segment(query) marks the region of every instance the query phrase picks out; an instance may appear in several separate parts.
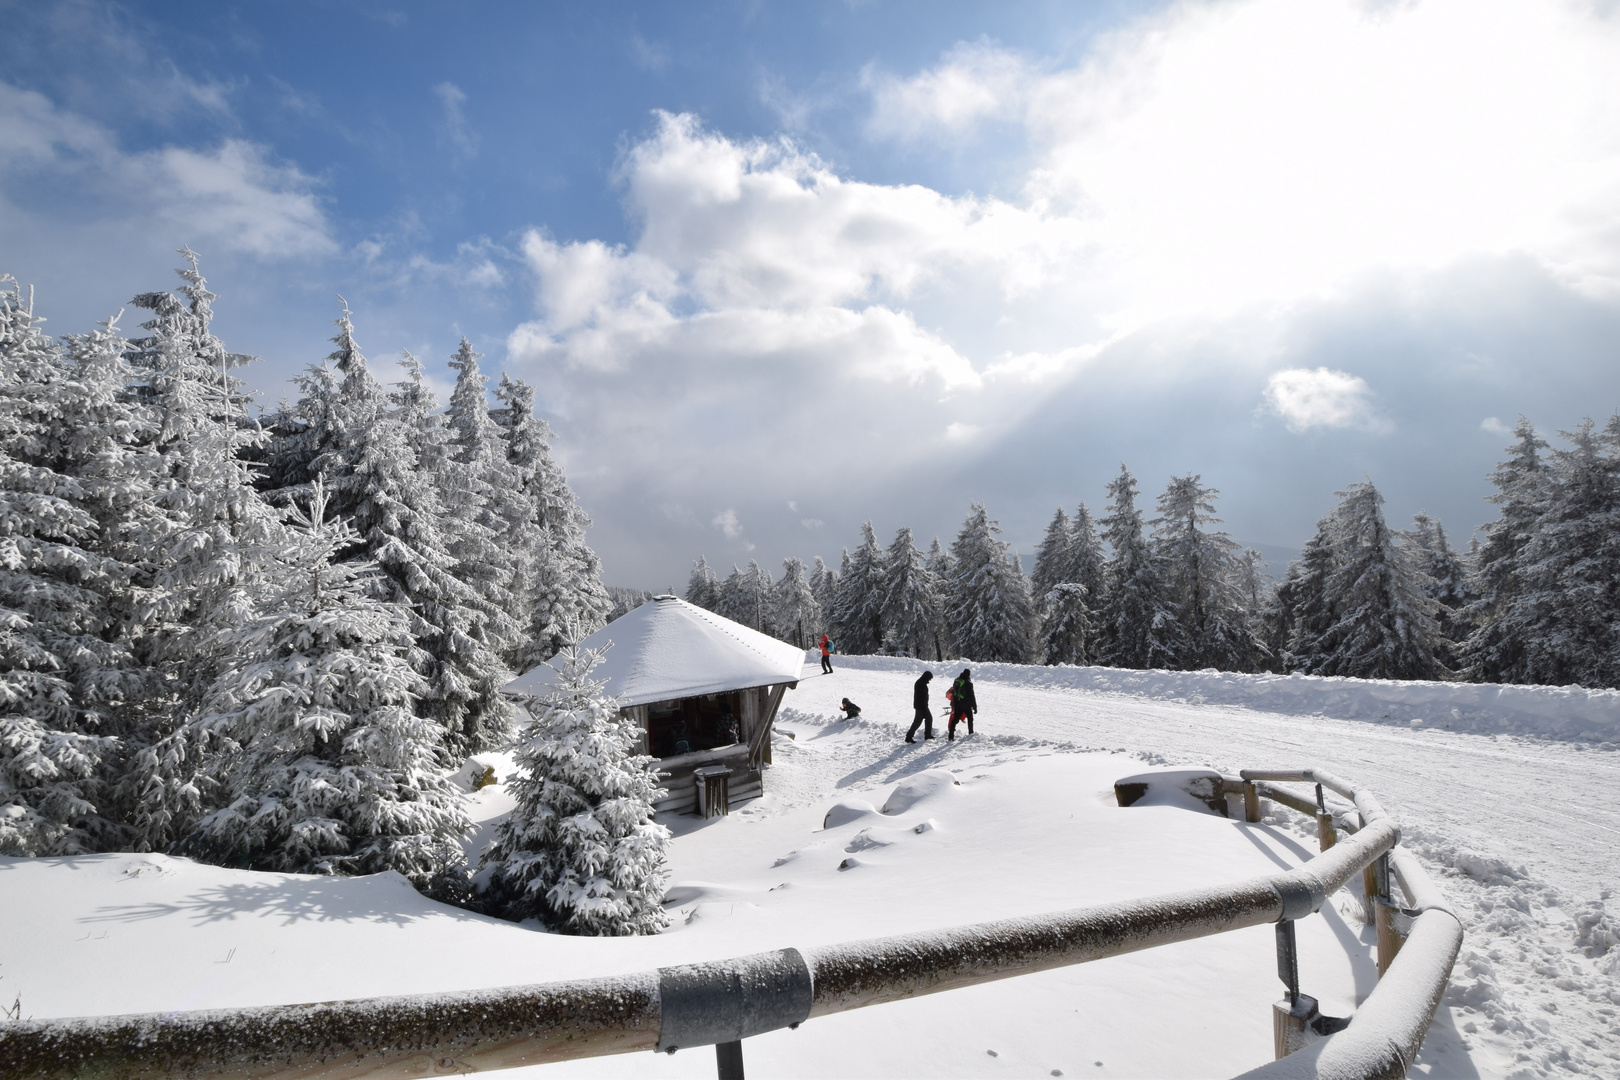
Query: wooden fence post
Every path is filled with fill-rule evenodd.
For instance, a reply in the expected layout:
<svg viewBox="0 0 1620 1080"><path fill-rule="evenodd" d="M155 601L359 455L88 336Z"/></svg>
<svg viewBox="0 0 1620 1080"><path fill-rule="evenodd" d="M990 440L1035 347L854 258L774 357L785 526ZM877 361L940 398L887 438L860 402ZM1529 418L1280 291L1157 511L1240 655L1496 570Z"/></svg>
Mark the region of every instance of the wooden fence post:
<svg viewBox="0 0 1620 1080"><path fill-rule="evenodd" d="M1244 781L1243 788L1245 811L1245 820L1250 823L1258 823L1261 818L1257 785L1251 781Z"/></svg>

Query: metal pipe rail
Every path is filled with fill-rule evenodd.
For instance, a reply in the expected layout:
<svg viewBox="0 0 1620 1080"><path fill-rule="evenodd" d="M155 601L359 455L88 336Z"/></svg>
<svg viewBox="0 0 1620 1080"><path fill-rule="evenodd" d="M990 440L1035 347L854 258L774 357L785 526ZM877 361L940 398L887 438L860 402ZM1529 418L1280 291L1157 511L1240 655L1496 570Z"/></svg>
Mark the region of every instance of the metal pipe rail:
<svg viewBox="0 0 1620 1080"><path fill-rule="evenodd" d="M1411 902L1422 909L1405 950L1345 1031L1247 1076L1400 1076L1424 1036L1460 943L1460 928L1416 862L1398 849L1399 829L1371 796L1317 771L1243 773L1244 782L1305 780L1321 784L1357 803L1361 827L1294 871L1224 885L1062 912L799 950L792 949L621 976L478 991L224 1010L0 1023L0 1077L13 1078L250 1077L254 1078L401 1077L496 1069L642 1050L714 1045L732 1049L732 1075L740 1076L740 1040L834 1013L950 990L1268 923L1283 925L1313 913L1341 886L1394 850L1398 876ZM1348 1060L1352 1071L1272 1072L1273 1067L1305 1066L1307 1058L1325 1067ZM1363 1043L1385 1048L1369 1058Z"/></svg>

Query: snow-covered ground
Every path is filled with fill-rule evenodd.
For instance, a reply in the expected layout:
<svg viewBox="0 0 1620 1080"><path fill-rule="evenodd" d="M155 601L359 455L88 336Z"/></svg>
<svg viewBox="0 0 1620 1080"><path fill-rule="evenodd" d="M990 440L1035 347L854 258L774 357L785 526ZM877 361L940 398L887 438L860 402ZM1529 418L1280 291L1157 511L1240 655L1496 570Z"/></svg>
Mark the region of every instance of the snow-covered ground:
<svg viewBox="0 0 1620 1080"><path fill-rule="evenodd" d="M153 855L0 861L0 1004L40 1017L301 1001L536 982L1054 910L1255 875L1298 863L1315 851L1312 826L1284 810L1255 827L1172 806L1114 807L1111 782L1150 765L1322 766L1374 788L1456 905L1468 932L1453 983L1418 1066L1423 1076L1620 1075L1620 921L1601 906L1620 873L1620 761L1614 751L1614 698L1583 696L1579 723L1560 723L1557 692L1442 707L1445 688L1422 687L1410 706L1381 684L1279 690L1261 679L1245 686L1230 676L977 666L979 734L965 741L903 744L916 661L840 657L833 677L807 677L783 707L766 796L710 823L676 818L670 932L644 939L578 939L549 935L429 903L392 874L351 880L243 873ZM747 1042L748 1069L761 1076L1206 1076L1236 1073L1270 1058L1270 1003L1279 996L1270 931L1263 928L828 1018ZM1329 1013L1343 1014L1372 987L1370 935L1347 896L1301 925L1302 980ZM713 1076L711 1051L596 1059L524 1071L530 1075ZM484 820L507 806L501 786L476 795ZM842 695L864 706L859 722L833 720ZM1482 730L1535 731L1534 716L1554 738L1477 734ZM905 787L922 796L909 806L891 796Z"/></svg>

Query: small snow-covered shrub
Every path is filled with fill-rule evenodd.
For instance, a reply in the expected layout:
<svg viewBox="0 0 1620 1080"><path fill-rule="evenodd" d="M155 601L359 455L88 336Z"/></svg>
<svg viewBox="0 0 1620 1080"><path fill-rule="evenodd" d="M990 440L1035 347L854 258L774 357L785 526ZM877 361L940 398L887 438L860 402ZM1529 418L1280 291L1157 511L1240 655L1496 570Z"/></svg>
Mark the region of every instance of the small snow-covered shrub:
<svg viewBox="0 0 1620 1080"><path fill-rule="evenodd" d="M670 831L653 821L653 801L659 794L653 758L633 753L639 729L620 714L615 700L604 693L605 683L589 677L602 658L602 651L567 648L551 662L561 675L549 692L527 704L531 719L520 734L516 755L518 772L509 782L518 803L515 810L500 826L483 858L485 907L514 920L534 917L559 932L599 937L659 932L669 921L662 905Z"/></svg>

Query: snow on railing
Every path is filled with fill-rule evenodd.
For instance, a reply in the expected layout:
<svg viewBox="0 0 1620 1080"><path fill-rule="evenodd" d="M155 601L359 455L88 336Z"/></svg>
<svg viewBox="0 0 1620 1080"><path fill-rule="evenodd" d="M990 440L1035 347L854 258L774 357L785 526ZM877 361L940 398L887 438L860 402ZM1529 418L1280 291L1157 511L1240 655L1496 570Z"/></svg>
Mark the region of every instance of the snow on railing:
<svg viewBox="0 0 1620 1080"><path fill-rule="evenodd" d="M1461 926L1418 863L1398 845L1399 829L1371 795L1318 770L1246 771L1238 779L1205 774L1220 794L1242 799L1246 820L1258 821L1261 796L1317 817L1323 851L1298 869L1236 883L1069 911L799 950L791 949L622 976L478 991L226 1010L0 1023L0 1075L8 1077L387 1077L490 1070L626 1052L715 1046L720 1080L742 1080L742 1040L830 1014L1095 960L1267 923L1276 923L1279 971L1289 996L1272 1009L1278 1059L1245 1077L1404 1077L1431 1021L1461 943ZM1350 1020L1322 1017L1299 986L1292 922L1313 913L1359 873L1378 929L1380 983ZM1334 817L1326 811L1323 788L1349 798L1357 810ZM1316 783L1316 804L1273 785L1280 781ZM1408 904L1395 906L1391 880L1398 882Z"/></svg>

